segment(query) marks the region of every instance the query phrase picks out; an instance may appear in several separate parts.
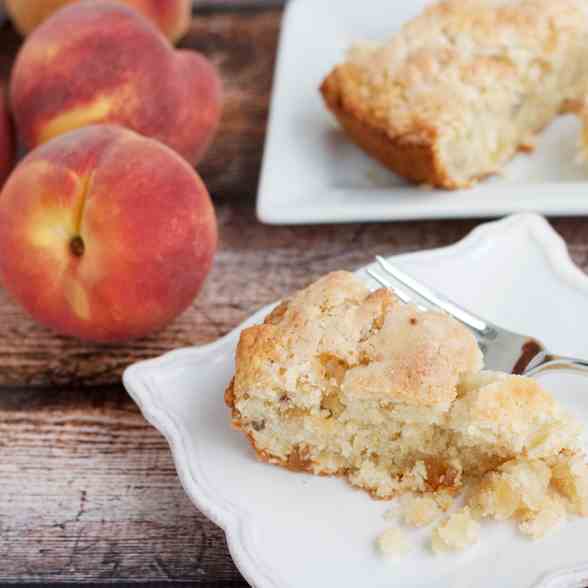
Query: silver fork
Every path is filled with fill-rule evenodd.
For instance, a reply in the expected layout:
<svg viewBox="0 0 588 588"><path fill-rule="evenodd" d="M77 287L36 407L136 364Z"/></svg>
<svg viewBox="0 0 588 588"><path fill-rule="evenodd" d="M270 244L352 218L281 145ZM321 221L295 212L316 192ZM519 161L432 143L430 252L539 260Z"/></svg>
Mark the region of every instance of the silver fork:
<svg viewBox="0 0 588 588"><path fill-rule="evenodd" d="M541 342L533 337L509 331L490 322L465 309L436 291L413 278L397 268L381 257L376 257L381 273L368 269L368 274L383 286L391 290L405 303L414 303L422 309L442 310L471 329L476 337L483 354L486 369L521 375L532 376L551 370L581 371L588 376L588 361L574 358L555 355L549 352Z"/></svg>

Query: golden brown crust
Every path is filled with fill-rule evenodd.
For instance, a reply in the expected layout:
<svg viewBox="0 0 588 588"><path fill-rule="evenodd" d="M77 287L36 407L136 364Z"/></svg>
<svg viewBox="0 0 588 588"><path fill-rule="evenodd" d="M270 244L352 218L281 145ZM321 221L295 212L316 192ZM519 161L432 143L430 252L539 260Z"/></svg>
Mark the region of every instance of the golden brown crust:
<svg viewBox="0 0 588 588"><path fill-rule="evenodd" d="M235 403L234 382L234 378L232 378L231 381L225 391L224 396L224 401L227 407L234 409L235 407Z"/></svg>
<svg viewBox="0 0 588 588"><path fill-rule="evenodd" d="M273 310L264 320L264 324L274 324L278 323L282 319L286 312L288 308L288 301L283 301L275 308Z"/></svg>
<svg viewBox="0 0 588 588"><path fill-rule="evenodd" d="M320 89L326 104L351 139L366 152L395 173L415 183L426 184L440 188L453 189L459 187L446 173L438 158L435 148L434 132L423 129L423 132L390 137L384 129L374 126L362 119L361 114L345 103L342 99L340 86L338 80L339 71L336 67L324 81Z"/></svg>

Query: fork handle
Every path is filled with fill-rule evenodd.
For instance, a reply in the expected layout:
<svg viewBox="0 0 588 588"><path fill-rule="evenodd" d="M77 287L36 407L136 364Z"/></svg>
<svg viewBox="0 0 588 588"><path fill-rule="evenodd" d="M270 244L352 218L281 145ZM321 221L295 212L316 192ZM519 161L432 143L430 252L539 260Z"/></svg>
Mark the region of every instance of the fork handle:
<svg viewBox="0 0 588 588"><path fill-rule="evenodd" d="M550 371L565 371L578 373L582 373L588 376L588 360L549 354L545 354L536 365L531 364L525 372L525 376L535 376Z"/></svg>

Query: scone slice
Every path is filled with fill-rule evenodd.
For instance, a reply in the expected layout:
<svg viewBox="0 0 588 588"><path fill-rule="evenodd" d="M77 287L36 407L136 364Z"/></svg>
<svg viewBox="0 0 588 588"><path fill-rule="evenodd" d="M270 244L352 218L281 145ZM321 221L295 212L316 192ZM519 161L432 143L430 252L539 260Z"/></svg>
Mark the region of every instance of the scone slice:
<svg viewBox="0 0 588 588"><path fill-rule="evenodd" d="M345 61L333 69L322 84L321 91L327 106L335 115L351 139L372 156L400 175L414 182L451 189L469 187L481 178L496 173L520 150L532 149L533 138L561 112L585 96L588 80L586 35L588 31L587 7L582 0L516 0L498 3L487 0L446 0L430 7L402 28L390 41L382 43L359 43L350 50Z"/></svg>
<svg viewBox="0 0 588 588"><path fill-rule="evenodd" d="M238 347L235 378L225 397L232 409L234 425L244 431L262 459L293 469L322 474L343 474L354 484L381 498L389 498L406 489L421 490L458 486L460 473L459 468L447 451L449 438L442 426L457 392L458 383L463 375L481 369L481 355L473 335L461 325L446 315L432 312L422 313L412 306L401 304L387 289L371 292L353 275L341 272L324 277L280 306L263 324L243 331Z"/></svg>

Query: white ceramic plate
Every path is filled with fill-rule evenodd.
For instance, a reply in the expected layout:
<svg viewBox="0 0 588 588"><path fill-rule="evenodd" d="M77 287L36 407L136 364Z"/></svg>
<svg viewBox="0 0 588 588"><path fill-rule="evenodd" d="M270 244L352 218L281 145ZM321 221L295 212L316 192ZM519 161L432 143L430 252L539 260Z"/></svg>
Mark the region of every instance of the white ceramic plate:
<svg viewBox="0 0 588 588"><path fill-rule="evenodd" d="M530 210L552 215L588 214L588 166L577 164L580 123L574 116L561 117L541 135L534 155L518 155L505 169L504 174L484 181L475 189L455 192L422 189L410 185L369 158L347 139L323 105L318 89L322 80L332 67L341 60L350 44L359 39L387 39L404 23L422 10L427 0L392 2L377 0L291 0L284 19L275 79L266 147L258 198L258 216L264 223L284 224L467 217L489 217Z"/></svg>
<svg viewBox="0 0 588 588"><path fill-rule="evenodd" d="M209 346L175 351L161 358L133 365L124 374L124 384L147 418L169 441L181 482L197 508L225 530L233 559L249 583L258 587L293 588L360 587L505 588L588 586L588 519L574 520L546 539L533 543L521 536L507 523L484 524L481 543L459 556L432 556L427 546L428 531L414 532L415 551L404 559L387 562L374 551L374 537L388 526L381 516L392 504L375 501L341 480L298 474L258 462L244 437L229 427L229 412L223 401L223 392L232 375L234 349L242 327L263 320L267 307L226 337ZM493 321L540 338L555 351L588 358L588 278L571 263L562 240L540 216L521 215L477 228L467 239L451 247L396 257L394 263ZM588 380L575 376L557 375L544 379L555 395L588 425Z"/></svg>

